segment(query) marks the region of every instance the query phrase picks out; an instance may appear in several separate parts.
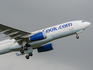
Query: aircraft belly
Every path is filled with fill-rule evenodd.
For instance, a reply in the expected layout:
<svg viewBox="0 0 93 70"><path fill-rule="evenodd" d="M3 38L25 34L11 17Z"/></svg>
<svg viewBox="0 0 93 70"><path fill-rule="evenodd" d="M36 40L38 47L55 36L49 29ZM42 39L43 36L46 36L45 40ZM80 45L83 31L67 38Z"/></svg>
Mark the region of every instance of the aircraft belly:
<svg viewBox="0 0 93 70"><path fill-rule="evenodd" d="M12 51L8 48L5 49L1 50L0 49L0 54L3 54L11 52Z"/></svg>

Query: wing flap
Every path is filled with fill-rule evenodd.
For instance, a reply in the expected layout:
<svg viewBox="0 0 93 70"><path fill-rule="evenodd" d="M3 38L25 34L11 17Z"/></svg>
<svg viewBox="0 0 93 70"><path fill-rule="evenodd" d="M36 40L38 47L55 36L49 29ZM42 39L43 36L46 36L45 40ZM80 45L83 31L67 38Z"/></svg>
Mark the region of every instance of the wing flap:
<svg viewBox="0 0 93 70"><path fill-rule="evenodd" d="M17 43L18 42L20 44L21 44L20 41L23 40L29 40L27 38L23 38L20 36L24 36L32 34L31 33L17 29L11 27L1 24L0 25L0 34L5 34L6 36L4 37L8 37L8 36L12 38L10 39L15 39Z"/></svg>

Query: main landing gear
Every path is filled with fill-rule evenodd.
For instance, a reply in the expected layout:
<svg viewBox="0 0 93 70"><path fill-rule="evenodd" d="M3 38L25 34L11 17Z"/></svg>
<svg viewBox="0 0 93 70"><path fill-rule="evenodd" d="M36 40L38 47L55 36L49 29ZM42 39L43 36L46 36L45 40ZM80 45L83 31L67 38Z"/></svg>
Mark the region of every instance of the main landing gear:
<svg viewBox="0 0 93 70"><path fill-rule="evenodd" d="M24 54L29 54L24 57L27 59L29 59L29 56L33 56L32 50L34 49L31 49L31 45L29 45L26 41L22 41L22 46L23 44L21 51L20 49L20 53L23 55Z"/></svg>
<svg viewBox="0 0 93 70"><path fill-rule="evenodd" d="M23 45L22 48L20 51L21 54L24 54L24 50L28 50L29 49L27 48L31 46L27 43L24 47Z"/></svg>
<svg viewBox="0 0 93 70"><path fill-rule="evenodd" d="M31 54L30 52L29 55L24 56L26 57L24 58L29 59L29 56L33 56L32 52Z"/></svg>
<svg viewBox="0 0 93 70"><path fill-rule="evenodd" d="M77 33L76 34L76 38L79 39L79 37Z"/></svg>
<svg viewBox="0 0 93 70"><path fill-rule="evenodd" d="M26 59L29 59L30 56L33 56L33 53L32 52L25 56ZM21 54L24 54L24 49L23 48L20 50Z"/></svg>
<svg viewBox="0 0 93 70"><path fill-rule="evenodd" d="M21 54L24 54L24 50L22 48L20 51Z"/></svg>

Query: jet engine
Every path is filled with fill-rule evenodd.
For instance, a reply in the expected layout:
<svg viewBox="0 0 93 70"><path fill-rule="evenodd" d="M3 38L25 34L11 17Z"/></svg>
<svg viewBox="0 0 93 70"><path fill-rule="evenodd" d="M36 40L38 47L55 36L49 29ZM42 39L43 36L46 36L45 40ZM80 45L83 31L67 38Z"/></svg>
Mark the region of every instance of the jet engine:
<svg viewBox="0 0 93 70"><path fill-rule="evenodd" d="M52 43L48 43L50 44L46 44L42 46L37 49L38 52L44 52L48 51L53 50Z"/></svg>
<svg viewBox="0 0 93 70"><path fill-rule="evenodd" d="M37 33L31 36L30 36L29 40L30 38L30 41L34 41L41 40L47 38L46 32L40 32L38 33Z"/></svg>

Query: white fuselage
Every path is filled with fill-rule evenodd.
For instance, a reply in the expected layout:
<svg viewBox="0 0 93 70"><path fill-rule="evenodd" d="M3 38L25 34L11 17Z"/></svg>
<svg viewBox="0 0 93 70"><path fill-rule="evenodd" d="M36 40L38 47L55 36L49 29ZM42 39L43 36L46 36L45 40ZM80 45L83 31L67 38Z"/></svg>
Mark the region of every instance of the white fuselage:
<svg viewBox="0 0 93 70"><path fill-rule="evenodd" d="M77 21L74 21L68 22L54 26L40 30L34 32L33 31L31 35L32 35L38 32L43 32L43 31L47 33L47 38L42 40L32 42L28 43L33 47L31 48L37 48L44 44L45 44L56 39L68 36L74 34L78 33L78 32L87 28L90 24L91 23L81 20ZM22 47L22 45L20 45L16 42L15 41L14 39L10 39L2 41L0 43L0 54L2 54L7 53L12 51L16 51Z"/></svg>

